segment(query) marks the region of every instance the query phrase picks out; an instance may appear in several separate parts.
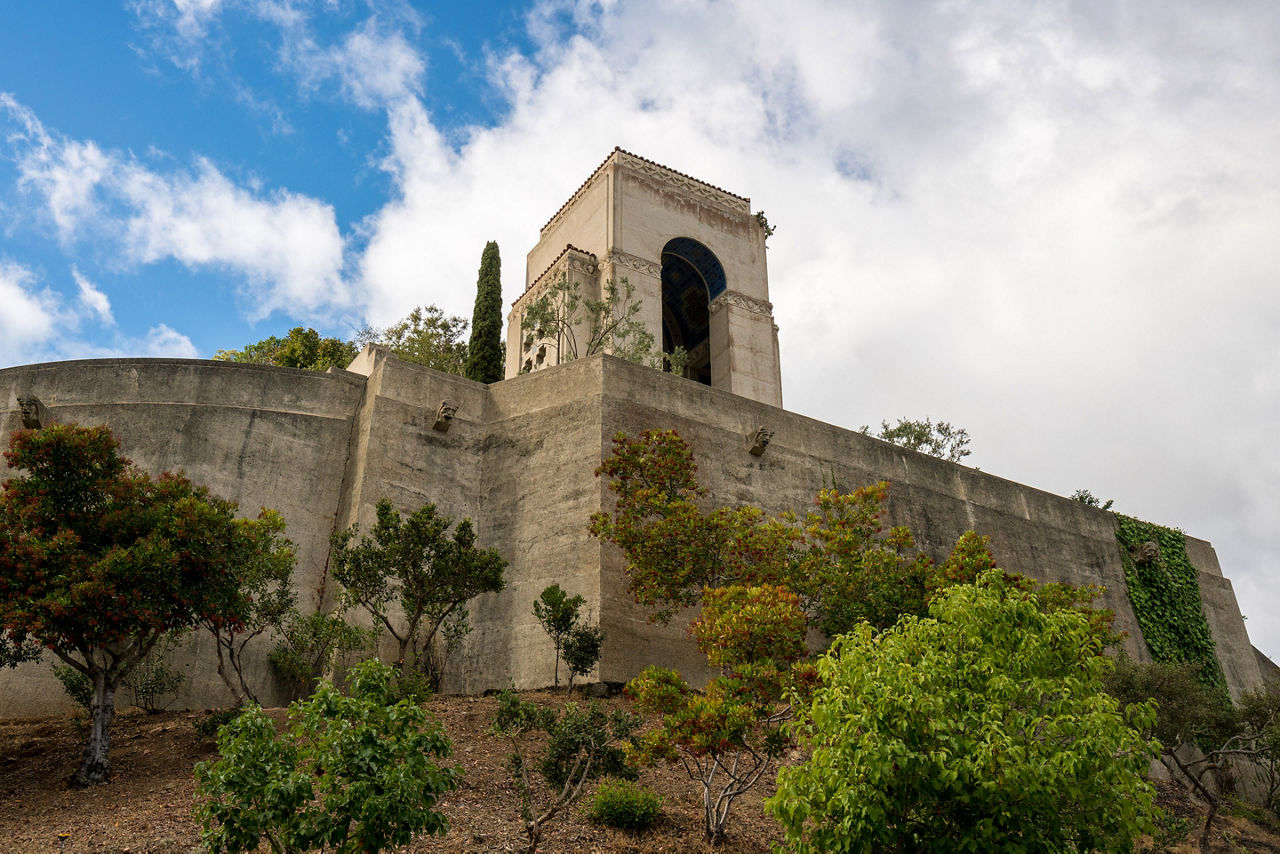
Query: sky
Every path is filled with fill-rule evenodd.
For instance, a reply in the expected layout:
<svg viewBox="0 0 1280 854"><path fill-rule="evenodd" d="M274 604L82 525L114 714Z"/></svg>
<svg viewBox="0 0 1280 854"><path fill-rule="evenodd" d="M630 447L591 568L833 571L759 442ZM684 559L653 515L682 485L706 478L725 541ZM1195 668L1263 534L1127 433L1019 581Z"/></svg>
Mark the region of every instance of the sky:
<svg viewBox="0 0 1280 854"><path fill-rule="evenodd" d="M1013 0L1001 3L907 0L627 0L437 3L403 0L16 0L0 9L0 367L68 358L210 355L303 325L346 338L363 325L384 326L426 303L469 318L482 246L497 239L504 256L504 299L516 298L538 230L615 145L749 198L776 228L768 258L787 409L845 427L929 416L969 430L973 466L1063 496L1084 487L1125 513L1176 527L1213 543L1258 647L1280 661L1280 7L1272 1Z"/></svg>

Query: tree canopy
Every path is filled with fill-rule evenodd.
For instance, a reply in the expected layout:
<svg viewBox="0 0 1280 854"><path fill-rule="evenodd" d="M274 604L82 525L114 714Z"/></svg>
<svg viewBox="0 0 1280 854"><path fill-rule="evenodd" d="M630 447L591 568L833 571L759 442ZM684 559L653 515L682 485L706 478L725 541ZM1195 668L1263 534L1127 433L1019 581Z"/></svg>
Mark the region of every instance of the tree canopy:
<svg viewBox="0 0 1280 854"><path fill-rule="evenodd" d="M332 576L346 588L348 594L391 634L398 644L398 659L438 680L438 669L430 658L431 645L442 627L447 637L458 638L468 630L466 602L481 593L503 590L506 562L495 549L478 548L470 519L462 519L449 535L452 518L439 514L434 504L426 504L404 519L389 500L383 498L376 506L376 521L369 534L357 541L358 525L332 535Z"/></svg>
<svg viewBox="0 0 1280 854"><path fill-rule="evenodd" d="M0 624L12 644L37 642L94 682L93 715L83 763L72 781L82 784L103 782L108 774L109 727L119 684L167 633L202 623L220 627L238 624L244 609L243 568L260 559L259 549L273 546L274 538L258 536L259 522L235 518L236 504L216 497L183 476L166 473L155 479L131 466L107 427L52 426L13 433L5 457L10 467L24 472L6 482L0 495Z"/></svg>
<svg viewBox="0 0 1280 854"><path fill-rule="evenodd" d="M881 430L875 437L908 449L921 452L953 462L959 462L972 453L968 448L970 438L965 428L952 426L949 422L941 421L935 423L929 418L918 420L899 418L896 425L890 426L887 421L882 421ZM859 429L863 434L872 435L866 425Z"/></svg>
<svg viewBox="0 0 1280 854"><path fill-rule="evenodd" d="M388 347L402 360L424 365L447 373L462 374L467 356L467 322L464 318L446 315L434 305L415 307L405 318L385 328L363 327L350 341L332 337L322 337L312 328L295 327L283 338L271 336L237 349L218 350L213 356L214 360L267 365L324 371L332 367L345 369L366 344L373 343Z"/></svg>
<svg viewBox="0 0 1280 854"><path fill-rule="evenodd" d="M478 275L476 295L464 374L467 378L486 383L498 382L503 379L505 372L505 351L502 341L502 309L501 264L497 242L490 241L485 246Z"/></svg>
<svg viewBox="0 0 1280 854"><path fill-rule="evenodd" d="M213 360L269 365L323 371L331 367L344 368L354 359L357 349L355 343L331 337L322 337L312 328L294 327L282 338L272 336L247 345L239 350L231 349L219 350L213 355Z"/></svg>
<svg viewBox="0 0 1280 854"><path fill-rule="evenodd" d="M1140 703L1124 707L1101 689L1112 662L1101 654L1103 640L1084 616L1068 608L1047 612L1034 595L997 570L989 570L974 583L948 587L932 602L929 618L908 617L878 635L868 623L839 638L817 665L820 685L790 730L811 753L807 763L780 771L778 794L767 802L768 811L783 824L789 848L800 852L846 852L876 850L951 851L1065 851L1130 850L1136 837L1154 830L1154 790L1144 777L1160 745L1140 733L1154 721L1154 704Z"/></svg>

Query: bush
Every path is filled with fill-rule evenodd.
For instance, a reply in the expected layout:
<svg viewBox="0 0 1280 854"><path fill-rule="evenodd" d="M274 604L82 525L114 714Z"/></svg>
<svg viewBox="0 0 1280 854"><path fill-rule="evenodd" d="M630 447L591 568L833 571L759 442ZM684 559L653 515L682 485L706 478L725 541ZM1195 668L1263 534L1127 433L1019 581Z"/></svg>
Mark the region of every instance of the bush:
<svg viewBox="0 0 1280 854"><path fill-rule="evenodd" d="M194 721L192 725L195 731L204 738L216 738L221 728L237 718L242 710L241 706L214 711L206 716Z"/></svg>
<svg viewBox="0 0 1280 854"><path fill-rule="evenodd" d="M168 708L177 698L177 693L186 680L186 674L169 666L166 661L172 646L167 644L164 649L160 649L144 659L123 681L124 686L129 689L133 697L133 704L150 714L155 714Z"/></svg>
<svg viewBox="0 0 1280 854"><path fill-rule="evenodd" d="M312 697L289 707L287 728L278 734L274 722L256 704L248 707L218 733L219 760L196 765L196 816L202 826L202 840L211 853L256 851L265 837L273 851L332 850L339 852L372 852L407 844L418 834L443 834L449 828L446 818L437 808L440 796L457 786L460 770L438 765L435 760L449 756L451 744L441 728L416 704L391 699L392 669L373 660L356 665L350 672L351 696L345 696L323 682Z"/></svg>
<svg viewBox="0 0 1280 854"><path fill-rule="evenodd" d="M810 752L806 764L780 771L777 793L765 807L784 827L788 851L805 852L892 850L935 851L1130 851L1138 836L1156 831L1154 790L1144 777L1160 745L1142 734L1156 719L1153 703L1123 706L1101 689L1113 663L1101 653L1103 639L1085 616L1069 609L1043 614L1035 594L1021 590L998 570L989 570L973 584L948 587L930 606L931 619L908 617L878 636L865 624L840 638L817 664L822 684L790 730Z"/></svg>
<svg viewBox="0 0 1280 854"><path fill-rule="evenodd" d="M61 664L52 666L53 673L60 683L67 696L91 717L94 692L94 688L89 676L70 666Z"/></svg>
<svg viewBox="0 0 1280 854"><path fill-rule="evenodd" d="M644 830L653 826L661 814L662 797L628 780L610 778L603 780L592 797L588 806L588 815L594 822L625 830Z"/></svg>

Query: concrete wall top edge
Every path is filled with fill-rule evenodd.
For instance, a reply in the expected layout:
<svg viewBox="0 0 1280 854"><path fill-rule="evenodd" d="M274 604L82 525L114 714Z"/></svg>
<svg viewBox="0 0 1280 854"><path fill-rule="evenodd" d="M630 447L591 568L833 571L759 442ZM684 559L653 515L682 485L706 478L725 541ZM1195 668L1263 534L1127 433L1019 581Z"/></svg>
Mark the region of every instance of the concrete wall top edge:
<svg viewBox="0 0 1280 854"><path fill-rule="evenodd" d="M337 370L325 372L268 365L215 360L141 357L68 360L27 364L0 368L0 381L8 374L29 373L34 371L67 370L80 367L143 366L152 368L173 367L214 367L220 370L231 370L257 372L286 372L297 377L322 378L327 381L336 380L355 385L362 385L366 379L362 375L344 370Z"/></svg>
<svg viewBox="0 0 1280 854"><path fill-rule="evenodd" d="M1022 501L1034 502L1038 508L1052 504L1072 519L1063 519L1059 527L1078 531L1081 520L1089 520L1088 526L1109 532L1115 527L1113 514L1036 487L908 449L841 426L676 377L605 354L601 358L606 396L620 389L633 389L638 385L660 386L665 408L672 413L699 411L710 425L744 433L762 426L775 431L770 448L793 448L803 454L811 453L817 437L833 437L841 443L856 443L876 450L886 469L897 467L897 474L886 471L884 480L901 480L916 488L952 495L957 478L966 486L966 498L979 504L990 504L983 495L1016 493ZM615 383L610 375L631 374L626 380ZM1053 523L1041 514L1032 512L1041 523ZM904 469L912 472L911 476L903 476ZM905 461L907 465L893 465Z"/></svg>

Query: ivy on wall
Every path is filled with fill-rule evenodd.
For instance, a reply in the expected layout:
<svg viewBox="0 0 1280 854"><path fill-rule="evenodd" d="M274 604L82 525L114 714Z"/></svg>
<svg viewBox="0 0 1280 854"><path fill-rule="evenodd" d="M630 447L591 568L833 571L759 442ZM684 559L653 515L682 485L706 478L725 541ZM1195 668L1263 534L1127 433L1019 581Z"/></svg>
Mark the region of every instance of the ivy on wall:
<svg viewBox="0 0 1280 854"><path fill-rule="evenodd" d="M1154 659L1159 662L1172 663L1190 662L1201 665L1200 680L1227 695L1225 679L1215 656L1215 644L1203 610L1198 581L1198 572L1188 559L1184 534L1177 530L1117 514L1117 534L1129 597L1139 626Z"/></svg>

